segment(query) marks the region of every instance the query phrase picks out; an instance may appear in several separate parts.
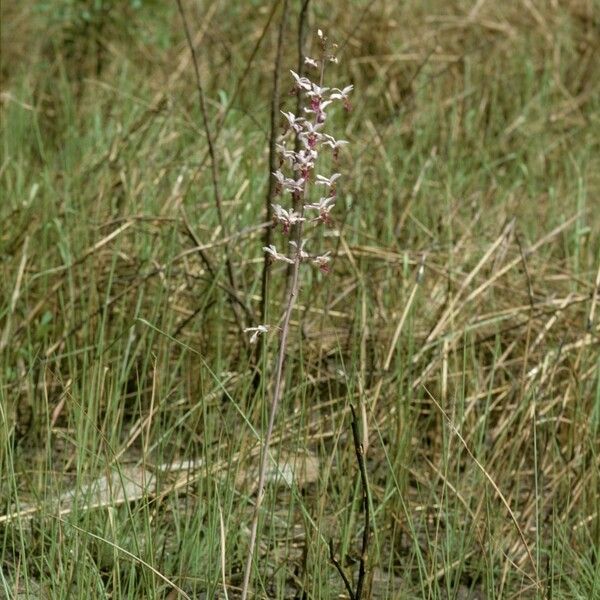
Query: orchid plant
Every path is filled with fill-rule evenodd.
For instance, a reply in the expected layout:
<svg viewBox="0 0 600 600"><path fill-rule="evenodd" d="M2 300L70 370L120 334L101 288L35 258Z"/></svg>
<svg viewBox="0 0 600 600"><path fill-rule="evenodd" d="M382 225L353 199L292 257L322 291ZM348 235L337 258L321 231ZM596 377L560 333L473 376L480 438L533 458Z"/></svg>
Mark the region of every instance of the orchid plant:
<svg viewBox="0 0 600 600"><path fill-rule="evenodd" d="M280 251L273 244L262 248L269 260L287 263L291 271L291 284L288 289L284 313L281 320L280 335L273 394L267 429L263 442L256 503L254 509L249 548L242 590L242 600L247 598L257 533L259 512L264 493L269 457L269 449L277 408L282 395L284 363L291 315L298 295L301 265L310 264L326 274L330 269L331 253L313 254L307 248L304 226L309 224L333 226L331 213L334 208L337 194L337 183L342 174L336 173L327 176L315 172L321 150L331 151L333 165L337 166L340 148L349 143L345 140L338 140L323 131L326 126L328 111L336 102L341 102L348 112L351 108L349 96L354 86L350 85L342 89L323 87L325 67L329 63L337 63L337 59L328 49L327 40L322 31L318 30L320 58L305 57L305 67L317 73L318 84L309 77L290 71L294 82L294 93L299 94L306 100L302 116L282 111L285 127L276 147L279 153L279 169L272 173L275 180L277 196L284 202L287 196L291 195L292 205L288 207L278 203L272 203L274 226L280 226L284 236L289 236L293 230L295 239L289 241L287 249ZM251 335L250 342L256 343L260 335L266 334L274 328L265 323L245 330ZM310 199L313 186L315 190L323 190L316 201ZM291 138L294 149L287 148Z"/></svg>
<svg viewBox="0 0 600 600"><path fill-rule="evenodd" d="M290 70L294 82L294 93L301 94L307 99L303 117L289 112L281 111L285 121L285 128L277 144L280 158L280 169L272 173L276 183L277 194L283 198L289 192L295 206L299 206L300 210L272 203L273 217L276 225L281 225L282 233L287 236L293 227L309 222L333 226L331 213L335 206L337 192L336 183L342 174L336 173L326 176L315 173L315 166L322 148L331 150L334 166L338 163L339 149L350 142L337 139L322 131L327 119L327 109L336 101L342 101L345 110L351 110L349 97L354 85L347 86L342 89L323 87L324 70L327 62L337 62L337 57L326 52L327 45L325 35L319 29L318 34L322 52L320 59L305 57L305 66L319 72L319 84ZM289 241L290 249L280 252L273 244L262 249L271 260L291 264L309 262L325 273L329 272L330 252L320 255L310 254L306 249L306 242L300 234L299 242ZM255 343L259 335L270 331L268 324L245 329L251 334L250 342ZM324 195L314 201L309 200L311 184L324 187ZM300 143L300 150L289 149L287 143L293 135ZM284 166L291 172L289 177L284 172Z"/></svg>

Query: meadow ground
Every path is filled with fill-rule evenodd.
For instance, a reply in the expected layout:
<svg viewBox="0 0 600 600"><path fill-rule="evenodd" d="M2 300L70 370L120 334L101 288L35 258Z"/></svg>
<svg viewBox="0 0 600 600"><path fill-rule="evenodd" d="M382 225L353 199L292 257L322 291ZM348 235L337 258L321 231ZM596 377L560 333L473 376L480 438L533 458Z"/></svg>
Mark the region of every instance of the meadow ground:
<svg viewBox="0 0 600 600"><path fill-rule="evenodd" d="M600 598L600 355L600 7L593 1L403 1L310 2L308 47L318 26L339 43L339 62L326 73L330 86L354 85L352 113L331 116L331 132L351 142L340 154L340 180L334 226L310 242L334 253L329 275L306 268L292 324L283 401L276 420L272 452L274 464L262 509L252 587L257 598L344 598L344 585L330 558L329 541L347 576L356 580L364 525L361 484L351 429L351 405L363 416L359 434L365 439L370 515L364 598ZM2 4L0 219L0 597L15 599L239 598L253 508L260 443L270 402L277 333L272 331L258 364L238 326L258 323L274 61L283 2L184 1L203 84L217 162L212 172L190 55L176 2L28 1ZM294 110L287 69L296 67L299 1L291 1L282 57L282 110ZM281 315L286 270L272 266L267 313ZM233 310L230 263L237 296L248 311ZM215 207L214 173L222 199L222 220Z"/></svg>

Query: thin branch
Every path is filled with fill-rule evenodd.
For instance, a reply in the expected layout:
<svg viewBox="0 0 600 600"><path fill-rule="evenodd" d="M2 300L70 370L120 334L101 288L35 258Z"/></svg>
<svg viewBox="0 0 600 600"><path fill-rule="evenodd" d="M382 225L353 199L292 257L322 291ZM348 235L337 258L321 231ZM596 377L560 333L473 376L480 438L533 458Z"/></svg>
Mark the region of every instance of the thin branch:
<svg viewBox="0 0 600 600"><path fill-rule="evenodd" d="M351 600L361 600L365 583L365 576L367 573L367 562L369 554L369 541L371 537L371 495L369 491L369 480L367 477L367 468L365 464L365 448L360 440L360 434L358 430L358 420L356 416L356 411L353 405L349 405L352 412L352 440L354 443L354 451L356 455L356 460L360 474L360 481L362 493L362 507L365 518L363 529L362 542L360 550L360 556L358 564L358 578L356 582L356 589L353 590L349 579L339 561L335 558L335 554L333 550L333 541L329 541L329 558L333 564L343 581Z"/></svg>
<svg viewBox="0 0 600 600"><path fill-rule="evenodd" d="M280 0L274 0L273 4L265 25L253 48L247 61L241 76L237 81L235 89L227 104L221 113L215 128L214 142L216 142L224 128L224 124L237 99L241 92L244 83L248 75L252 70L253 64L262 43L265 38L278 6ZM203 168L209 155L206 151L199 164L199 169Z"/></svg>
<svg viewBox="0 0 600 600"><path fill-rule="evenodd" d="M265 38L278 6L280 0L274 0L269 14L266 23L253 48L240 77L236 82L236 87L219 120L216 127L215 137L217 139L223 129L226 118L233 107L237 99L241 92L242 87L248 75L252 70L254 60L257 55L262 43Z"/></svg>
<svg viewBox="0 0 600 600"><path fill-rule="evenodd" d="M210 157L212 182L219 224L224 236L228 235L222 208L222 199L219 185L217 160L213 138L211 133L203 86L197 57L184 9L181 0L176 0L183 25L187 42L190 50L195 75L198 98L201 113L208 147L208 152ZM229 254L229 247L227 243L224 248L225 254L225 263L230 286L237 296L237 289L231 260ZM241 332L244 327L241 318L235 304L233 304L233 310Z"/></svg>
<svg viewBox="0 0 600 600"><path fill-rule="evenodd" d="M198 254L208 273L215 281L217 286L224 290L228 295L231 302L237 304L244 312L249 322L252 320L253 316L249 307L240 297L235 289L231 288L225 284L220 284L216 282L217 274L209 258L196 233L193 229L187 217L185 210L181 208L182 216L187 235L195 245L194 251Z"/></svg>
<svg viewBox="0 0 600 600"><path fill-rule="evenodd" d="M352 416L351 426L352 430L354 448L360 474L362 495L362 506L364 517L364 521L361 550L359 561L359 572L355 590L353 590L351 584L340 563L335 557L332 540L329 544L330 559L342 579L351 600L361 600L363 594L370 537L370 497L366 467L365 462L365 450L360 436L357 416L354 406L350 405Z"/></svg>
<svg viewBox="0 0 600 600"><path fill-rule="evenodd" d="M368 557L368 549L370 537L370 498L365 461L364 448L360 440L357 417L354 407L351 404L352 418L352 429L355 452L360 472L362 492L363 497L362 501L364 516L364 523L361 552L359 564L359 572L355 595L355 600L360 600L362 596L366 571L366 564Z"/></svg>
<svg viewBox="0 0 600 600"><path fill-rule="evenodd" d="M350 582L341 565L339 561L335 557L334 547L333 544L333 540L330 540L329 547L330 559L343 581L346 589L349 595L350 600L355 600L355 595Z"/></svg>
<svg viewBox="0 0 600 600"><path fill-rule="evenodd" d="M278 156L276 147L281 94L280 73L289 4L288 0L284 0L279 28L273 75L273 89L271 103L269 154L268 189L265 204L266 221L271 222L273 218L272 205L276 195L276 186L272 173L278 169ZM261 288L260 322L266 322L267 304L267 297L270 269L270 262L269 255L265 251L264 255ZM272 243L273 232L271 227L266 227L264 234L264 246L269 247Z"/></svg>

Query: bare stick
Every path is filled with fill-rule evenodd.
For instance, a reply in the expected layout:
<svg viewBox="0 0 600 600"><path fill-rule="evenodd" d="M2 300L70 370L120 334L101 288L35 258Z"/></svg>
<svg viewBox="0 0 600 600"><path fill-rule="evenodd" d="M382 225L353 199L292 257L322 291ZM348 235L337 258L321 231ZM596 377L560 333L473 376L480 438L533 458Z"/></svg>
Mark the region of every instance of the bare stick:
<svg viewBox="0 0 600 600"><path fill-rule="evenodd" d="M273 89L271 103L269 154L268 190L265 205L266 220L270 222L273 218L272 205L276 195L276 188L273 174L278 168L278 156L276 147L280 105L280 74L282 58L284 38L286 27L288 8L288 0L284 0L281 19L279 29L273 76ZM265 251L264 256L261 286L261 292L260 319L262 323L266 320L267 306L267 293L269 280L270 264L269 256ZM271 246L273 236L272 227L266 227L264 234L264 247Z"/></svg>
<svg viewBox="0 0 600 600"><path fill-rule="evenodd" d="M363 497L362 499L364 518L364 524L361 551L359 563L359 572L356 590L354 595L356 600L361 600L366 570L366 563L368 556L368 550L370 535L370 503L368 481L365 462L364 448L359 434L357 416L354 408L351 404L352 418L352 429L355 452L360 472L362 492Z"/></svg>
<svg viewBox="0 0 600 600"><path fill-rule="evenodd" d="M366 467L365 462L365 453L359 432L358 421L355 409L351 404L352 420L351 426L352 428L353 442L361 480L362 500L362 507L364 515L364 523L360 556L359 561L359 572L355 590L353 590L349 579L343 569L339 561L335 557L333 543L330 539L329 547L330 559L342 579L351 600L360 600L362 597L366 573L366 565L368 558L368 551L370 536L370 497Z"/></svg>
<svg viewBox="0 0 600 600"><path fill-rule="evenodd" d="M350 600L355 600L355 595L350 582L341 565L339 561L335 557L333 542L334 541L330 540L329 545L330 559L343 581L346 589L349 595Z"/></svg>
<svg viewBox="0 0 600 600"><path fill-rule="evenodd" d="M216 280L216 272L207 254L205 249L201 243L199 238L189 222L186 213L182 206L181 211L184 225L188 236L195 245L194 252L197 252L206 270L212 278ZM219 286L228 294L231 302L236 302L244 312L249 322L253 316L249 307L240 297L235 289L227 287L227 283Z"/></svg>
<svg viewBox="0 0 600 600"><path fill-rule="evenodd" d="M202 116L211 164L211 172L215 201L219 223L224 236L227 237L227 229L225 223L222 207L222 201L218 178L217 159L209 122L204 93L197 57L186 16L182 5L181 0L176 0L181 17L187 42L191 53L195 76L198 95L199 104ZM229 254L229 247L226 243L225 248L225 258L226 268L230 286L237 296L237 290L233 269ZM240 330L244 329L240 315L234 303L234 313Z"/></svg>

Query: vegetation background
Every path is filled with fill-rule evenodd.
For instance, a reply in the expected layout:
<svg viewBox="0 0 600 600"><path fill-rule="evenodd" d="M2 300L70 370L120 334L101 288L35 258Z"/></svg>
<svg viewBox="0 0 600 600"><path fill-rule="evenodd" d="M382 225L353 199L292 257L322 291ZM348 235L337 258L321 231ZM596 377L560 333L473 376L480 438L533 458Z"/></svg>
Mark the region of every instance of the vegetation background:
<svg viewBox="0 0 600 600"><path fill-rule="evenodd" d="M336 134L353 142L342 152L336 223L321 243L336 250L330 275L306 271L293 326L285 398L277 421L273 454L277 462L263 510L253 585L260 598L338 598L345 590L329 556L329 540L348 575L355 577L362 530L361 491L350 426L350 404L365 407L372 520L366 589L372 598L600 598L600 385L599 326L600 240L600 7L595 0L322 1L309 3L309 46L318 26L339 43L340 64L327 73L330 86L354 85L353 112L333 119ZM265 374L256 388L251 354L235 323L223 258L228 250L245 305L258 313L268 164L269 112L281 1L185 0L185 8L203 80L216 151L226 227L219 226L190 53L175 2L88 0L2 2L0 221L0 598L236 598L248 541L260 440L267 413L273 337L259 366ZM300 2L292 0L282 60L282 109L293 110L286 73L297 64L296 40ZM284 278L274 269L268 310L280 315Z"/></svg>

